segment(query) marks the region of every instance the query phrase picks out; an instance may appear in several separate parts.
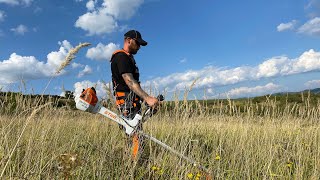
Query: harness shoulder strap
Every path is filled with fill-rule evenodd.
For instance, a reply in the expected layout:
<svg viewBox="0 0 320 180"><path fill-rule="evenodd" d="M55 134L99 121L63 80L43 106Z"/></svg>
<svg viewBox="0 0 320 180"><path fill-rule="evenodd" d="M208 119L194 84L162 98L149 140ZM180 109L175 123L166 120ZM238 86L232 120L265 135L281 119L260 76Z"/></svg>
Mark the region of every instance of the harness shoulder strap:
<svg viewBox="0 0 320 180"><path fill-rule="evenodd" d="M113 52L113 56L114 55L118 53L122 52L128 55L129 57L130 55L130 54L124 50L122 49L118 50L117 50Z"/></svg>
<svg viewBox="0 0 320 180"><path fill-rule="evenodd" d="M125 53L129 58L130 56L130 54L124 50L122 49L114 51L110 60L110 62L111 62L115 54L116 55L118 53Z"/></svg>

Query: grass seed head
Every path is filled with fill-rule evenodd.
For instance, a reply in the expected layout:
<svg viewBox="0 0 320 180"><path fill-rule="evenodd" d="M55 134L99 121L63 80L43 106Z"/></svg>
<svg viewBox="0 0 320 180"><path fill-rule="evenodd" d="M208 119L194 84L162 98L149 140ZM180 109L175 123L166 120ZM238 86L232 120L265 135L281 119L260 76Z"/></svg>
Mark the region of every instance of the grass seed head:
<svg viewBox="0 0 320 180"><path fill-rule="evenodd" d="M78 52L81 48L86 47L92 44L88 43L80 43L79 45L72 49L68 52L67 56L66 56L64 61L56 71L56 74L59 74L65 67L69 65L71 61L75 58L75 54L78 53Z"/></svg>

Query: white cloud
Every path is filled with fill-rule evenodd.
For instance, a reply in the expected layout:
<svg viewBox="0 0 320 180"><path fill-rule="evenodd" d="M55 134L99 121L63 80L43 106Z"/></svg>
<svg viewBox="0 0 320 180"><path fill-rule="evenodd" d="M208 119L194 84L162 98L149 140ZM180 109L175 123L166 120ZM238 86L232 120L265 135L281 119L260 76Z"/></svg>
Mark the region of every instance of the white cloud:
<svg viewBox="0 0 320 180"><path fill-rule="evenodd" d="M89 32L88 35L101 35L101 34L114 32L118 27L118 25L114 18L110 15L101 13L100 11L92 11L94 12L89 12L79 17L75 24L75 27L78 27Z"/></svg>
<svg viewBox="0 0 320 180"><path fill-rule="evenodd" d="M92 68L89 66L87 64L83 70L79 72L78 76L79 78L89 74L92 74Z"/></svg>
<svg viewBox="0 0 320 180"><path fill-rule="evenodd" d="M5 12L0 10L0 22L3 21L4 21L5 17L6 17Z"/></svg>
<svg viewBox="0 0 320 180"><path fill-rule="evenodd" d="M84 67L84 65L81 65L83 64L73 62L72 64L71 62L71 67L74 69L81 67Z"/></svg>
<svg viewBox="0 0 320 180"><path fill-rule="evenodd" d="M66 92L64 91L62 92L61 92L59 96L64 97L66 97Z"/></svg>
<svg viewBox="0 0 320 180"><path fill-rule="evenodd" d="M0 61L0 73L1 75L0 80L0 84L7 84L16 82L22 79L26 80L29 79L39 79L43 77L47 77L53 74L52 68L43 62L39 61L34 57L32 56L22 56L15 54L17 53L12 53L9 59L7 60Z"/></svg>
<svg viewBox="0 0 320 180"><path fill-rule="evenodd" d="M304 84L307 88L312 89L316 88L320 88L320 80L313 80L309 81Z"/></svg>
<svg viewBox="0 0 320 180"><path fill-rule="evenodd" d="M211 94L215 93L214 92L213 88L208 88L207 91L207 93Z"/></svg>
<svg viewBox="0 0 320 180"><path fill-rule="evenodd" d="M10 5L24 5L29 6L32 2L34 0L0 0L0 3L4 3Z"/></svg>
<svg viewBox="0 0 320 180"><path fill-rule="evenodd" d="M298 33L299 33L311 35L318 36L320 36L320 17L316 17L310 20L300 27L299 26Z"/></svg>
<svg viewBox="0 0 320 180"><path fill-rule="evenodd" d="M18 5L19 3L19 1L17 0L0 0L0 3L3 3L11 5Z"/></svg>
<svg viewBox="0 0 320 180"><path fill-rule="evenodd" d="M204 67L203 69L197 70L191 70L181 73L176 73L163 77L157 77L142 84L146 87L151 84L156 88L161 90L165 88L169 91L173 91L177 89L183 90L185 87L189 87L195 79L198 79L195 84L194 88L211 88L217 86L228 85L246 81L254 80L258 80L262 78L276 77L281 76L289 75L318 70L320 70L320 52L316 52L312 49L305 52L299 57L294 59L290 59L285 56L280 56L271 58L263 62L257 66L252 67L248 66L242 66L228 69L224 68L218 68L211 66Z"/></svg>
<svg viewBox="0 0 320 180"><path fill-rule="evenodd" d="M110 60L113 52L121 47L118 47L120 46L113 43L110 43L106 45L99 43L97 46L89 49L88 50L86 54L86 57L91 59L98 60Z"/></svg>
<svg viewBox="0 0 320 180"><path fill-rule="evenodd" d="M88 31L88 35L99 35L107 33L112 33L122 28L118 26L118 20L127 20L131 18L142 4L144 0L104 0L100 7L96 7L96 2L98 1L89 0L86 5L88 12L80 16L75 23L75 27L81 28L86 31Z"/></svg>
<svg viewBox="0 0 320 180"><path fill-rule="evenodd" d="M88 80L83 80L85 81L77 82L74 85L74 93L75 97L79 96L82 92L82 90L87 88L94 87L95 87L97 95L99 98L100 101L102 97L103 98L107 96L107 93L105 87L109 87L108 82L105 86L104 83L100 81L94 82L92 82Z"/></svg>
<svg viewBox="0 0 320 180"><path fill-rule="evenodd" d="M113 16L117 19L130 19L136 12L138 8L142 5L143 1L144 0L104 0L102 11Z"/></svg>
<svg viewBox="0 0 320 180"><path fill-rule="evenodd" d="M68 52L72 47L70 43L66 40L62 41L64 42L58 42L58 43L60 46L59 51L55 51L51 52L47 55L47 64L55 70L59 67L64 60Z"/></svg>
<svg viewBox="0 0 320 180"><path fill-rule="evenodd" d="M95 5L96 1L92 0L89 0L86 4L86 6L88 10L89 11L93 11L95 9Z"/></svg>
<svg viewBox="0 0 320 180"><path fill-rule="evenodd" d="M277 31L280 32L288 30L293 30L297 22L296 20L292 20L291 22L286 23L282 23L277 26Z"/></svg>
<svg viewBox="0 0 320 180"><path fill-rule="evenodd" d="M281 86L278 85L273 83L269 83L263 86L249 87L242 87L229 90L231 91L226 92L226 97L233 98L246 97L259 96L267 94L272 94L278 92L279 92L282 90Z"/></svg>
<svg viewBox="0 0 320 180"><path fill-rule="evenodd" d="M6 84L13 83L17 82L22 79L24 80L37 79L47 78L53 76L57 69L64 60L67 54L69 46L69 42L65 40L60 45L59 51L55 51L51 52L47 55L47 59L46 62L37 60L34 56L22 56L15 53L12 53L8 59L0 61L0 84ZM60 75L64 74L65 70L63 70Z"/></svg>
<svg viewBox="0 0 320 180"><path fill-rule="evenodd" d="M11 32L12 31L16 34L20 35L24 35L27 31L28 33L28 28L24 25L21 24L19 25L15 28L11 28Z"/></svg>

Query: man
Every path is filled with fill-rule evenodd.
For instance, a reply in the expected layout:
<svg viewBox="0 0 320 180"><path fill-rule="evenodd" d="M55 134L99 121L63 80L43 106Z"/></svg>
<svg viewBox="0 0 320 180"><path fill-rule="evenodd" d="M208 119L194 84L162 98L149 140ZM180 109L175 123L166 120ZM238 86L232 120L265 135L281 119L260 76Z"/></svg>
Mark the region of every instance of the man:
<svg viewBox="0 0 320 180"><path fill-rule="evenodd" d="M139 80L139 68L138 68L133 55L137 53L141 46L146 46L147 42L143 40L141 34L135 30L131 30L124 34L124 42L123 49L115 51L112 56L111 60L112 82L113 80L114 93L116 97L116 103L123 115L131 120L135 115L136 113L140 113L141 107L140 100L145 101L148 105L152 107L156 107L158 103L158 99L154 97L149 95L141 88Z"/></svg>

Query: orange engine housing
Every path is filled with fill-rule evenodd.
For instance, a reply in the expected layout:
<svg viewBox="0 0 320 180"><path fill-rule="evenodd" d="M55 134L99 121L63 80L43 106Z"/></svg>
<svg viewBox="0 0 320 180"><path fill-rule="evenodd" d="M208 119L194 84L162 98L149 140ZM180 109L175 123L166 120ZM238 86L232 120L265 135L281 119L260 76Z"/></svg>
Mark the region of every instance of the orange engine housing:
<svg viewBox="0 0 320 180"><path fill-rule="evenodd" d="M95 89L92 87L90 88L88 88L83 91L80 96L80 100L81 99L90 104L91 105L95 106L97 104L98 100L98 98L97 98Z"/></svg>

